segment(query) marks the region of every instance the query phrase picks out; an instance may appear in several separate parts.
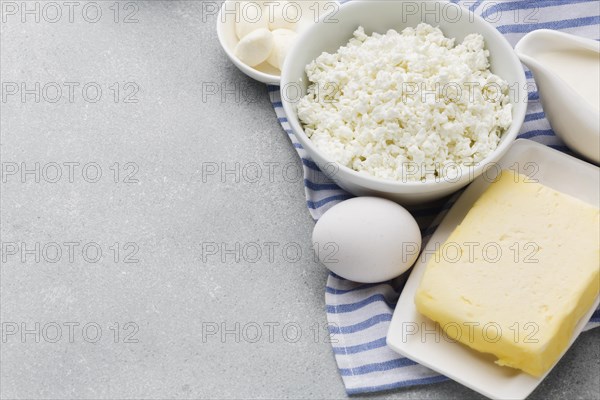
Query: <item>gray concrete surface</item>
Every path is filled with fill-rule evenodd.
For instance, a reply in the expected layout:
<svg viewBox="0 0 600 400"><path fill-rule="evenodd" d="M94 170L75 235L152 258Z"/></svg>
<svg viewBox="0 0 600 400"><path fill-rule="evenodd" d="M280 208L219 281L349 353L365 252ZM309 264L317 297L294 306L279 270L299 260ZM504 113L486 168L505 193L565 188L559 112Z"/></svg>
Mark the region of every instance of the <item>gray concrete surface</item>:
<svg viewBox="0 0 600 400"><path fill-rule="evenodd" d="M1 274L1 397L27 399L124 398L266 398L333 399L346 397L323 327L325 323L323 288L327 272L315 263L310 248L312 221L306 209L302 183L292 176L299 166L296 154L279 126L263 86L251 82L231 65L217 43L213 15L204 20L201 1L154 1L120 4L116 23L113 1L97 2L103 14L96 24L82 18L83 1L74 11L72 23L62 1L62 20L52 23L56 12L40 3L40 21L36 24L34 15L4 12L1 27L1 77L4 97L1 106L1 152L3 175L1 195L3 258ZM534 399L599 398L599 330L583 334L557 367L533 395ZM433 399L478 399L482 397L458 384L451 382L367 396L372 398ZM206 95L223 85L239 95ZM235 170L237 162L240 172L222 175L214 170ZM136 23L123 23L124 17L133 12ZM96 10L90 6L85 17L93 21ZM40 83L39 102L35 99L35 83ZM255 180L258 164L263 176ZM97 102L96 88L103 90Z"/></svg>

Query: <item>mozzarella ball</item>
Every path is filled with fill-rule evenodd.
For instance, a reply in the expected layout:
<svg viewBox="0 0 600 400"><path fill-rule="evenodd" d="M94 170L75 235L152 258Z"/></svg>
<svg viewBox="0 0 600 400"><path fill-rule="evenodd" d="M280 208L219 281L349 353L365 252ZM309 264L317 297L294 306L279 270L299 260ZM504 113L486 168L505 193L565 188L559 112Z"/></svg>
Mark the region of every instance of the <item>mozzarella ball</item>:
<svg viewBox="0 0 600 400"><path fill-rule="evenodd" d="M286 29L278 29L273 31L274 43L273 49L267 61L272 66L281 70L286 56L289 50L294 43L297 36L296 32Z"/></svg>
<svg viewBox="0 0 600 400"><path fill-rule="evenodd" d="M268 59L274 47L274 35L268 29L262 28L252 32L242 38L235 48L234 53L239 59L247 65L253 67L262 63Z"/></svg>

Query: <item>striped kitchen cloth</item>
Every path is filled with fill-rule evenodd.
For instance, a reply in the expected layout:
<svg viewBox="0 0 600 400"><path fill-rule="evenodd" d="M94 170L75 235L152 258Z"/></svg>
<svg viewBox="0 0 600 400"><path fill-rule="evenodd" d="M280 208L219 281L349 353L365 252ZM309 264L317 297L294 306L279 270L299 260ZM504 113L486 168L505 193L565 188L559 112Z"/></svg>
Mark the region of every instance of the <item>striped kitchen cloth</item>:
<svg viewBox="0 0 600 400"><path fill-rule="evenodd" d="M433 371L395 353L386 346L386 336L393 311L406 277L379 284L357 284L330 273L325 290L327 315L334 341L333 351L348 394L365 393L443 381L449 379ZM495 1L471 0L454 2L484 17L502 33L513 46L529 31L544 28L558 30L600 40L600 3L596 0L583 0ZM268 91L278 119L297 151L303 163L305 190L308 208L315 221L334 205L352 196L331 182L318 168L299 143L290 128L283 110L278 86L269 86ZM530 89L528 111L519 137L536 141L562 151L569 152L562 141L553 132L543 112L531 72L526 71ZM432 234L447 211L460 193L445 203L411 211L421 226L424 243ZM585 330L600 326L600 310L596 310Z"/></svg>

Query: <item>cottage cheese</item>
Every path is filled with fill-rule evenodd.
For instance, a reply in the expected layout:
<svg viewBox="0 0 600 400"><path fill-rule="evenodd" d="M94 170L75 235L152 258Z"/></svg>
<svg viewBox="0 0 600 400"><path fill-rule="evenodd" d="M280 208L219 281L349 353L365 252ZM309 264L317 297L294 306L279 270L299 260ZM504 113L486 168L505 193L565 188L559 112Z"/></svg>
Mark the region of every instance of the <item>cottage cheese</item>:
<svg viewBox="0 0 600 400"><path fill-rule="evenodd" d="M503 133L512 124L512 107L509 100L507 83L489 71L488 51L484 49L484 38L478 34L469 34L461 44L455 45L455 39L446 38L440 29L421 23L415 28L408 28L400 33L391 29L385 34L366 35L362 27L358 27L349 43L334 54L324 53L306 67L307 76L311 84L306 95L298 102L298 115L307 135L319 149L332 159L354 170L384 179L408 181L423 181L455 175L461 166L474 166L495 150Z"/></svg>

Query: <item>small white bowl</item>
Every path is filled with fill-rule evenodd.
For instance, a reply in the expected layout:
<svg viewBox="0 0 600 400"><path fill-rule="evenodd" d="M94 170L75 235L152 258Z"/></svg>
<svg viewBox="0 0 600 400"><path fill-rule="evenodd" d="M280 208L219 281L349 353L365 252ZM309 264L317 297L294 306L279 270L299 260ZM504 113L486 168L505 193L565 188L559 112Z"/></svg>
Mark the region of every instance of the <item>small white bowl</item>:
<svg viewBox="0 0 600 400"><path fill-rule="evenodd" d="M283 67L281 79L282 103L291 127L297 138L314 161L321 166L335 165L335 172L329 175L342 188L358 196L381 196L408 206L439 199L464 187L502 157L517 136L524 120L527 106L526 79L522 65L507 40L490 24L462 7L446 1L426 1L420 2L408 1L354 0L342 5L335 17L339 23L320 21L310 27L299 36L297 43L289 52ZM400 31L407 27L416 27L421 21L440 28L444 34L460 42L470 33L482 34L490 54L491 70L508 82L511 88L511 101L513 105L513 123L503 136L496 150L478 165L462 172L456 179L419 182L400 182L380 179L354 170L334 162L318 149L306 135L298 118L296 103L306 92L308 84L305 67L323 52L335 53L341 46L346 45L358 26L363 26L367 34L375 32L384 33L391 29Z"/></svg>
<svg viewBox="0 0 600 400"><path fill-rule="evenodd" d="M243 0L225 0L222 5L217 18L217 32L220 44L229 58L237 67L241 71L248 76L263 83L279 85L282 71L265 62L255 67L251 67L245 64L235 56L234 50L239 41L235 29L236 15L232 13L224 13L224 10L232 11L236 9L236 3L243 3ZM304 18L295 30L299 33L303 32L318 19L323 19L339 10L339 1L335 0L293 0L289 1L303 7L302 12L307 13L309 18ZM284 2L275 0L273 7L274 12L282 12ZM291 14L290 18L295 18L294 14ZM250 2L253 0L246 0Z"/></svg>
<svg viewBox="0 0 600 400"><path fill-rule="evenodd" d="M279 84L280 80L280 71L266 62L256 67L251 67L245 64L236 57L234 53L234 49L239 41L236 34L235 25L235 15L231 14L227 15L223 15L224 9L233 10L235 6L233 5L240 0L226 0L222 5L217 18L217 32L220 44L230 60L235 64L238 69L248 76L258 81L269 84Z"/></svg>

